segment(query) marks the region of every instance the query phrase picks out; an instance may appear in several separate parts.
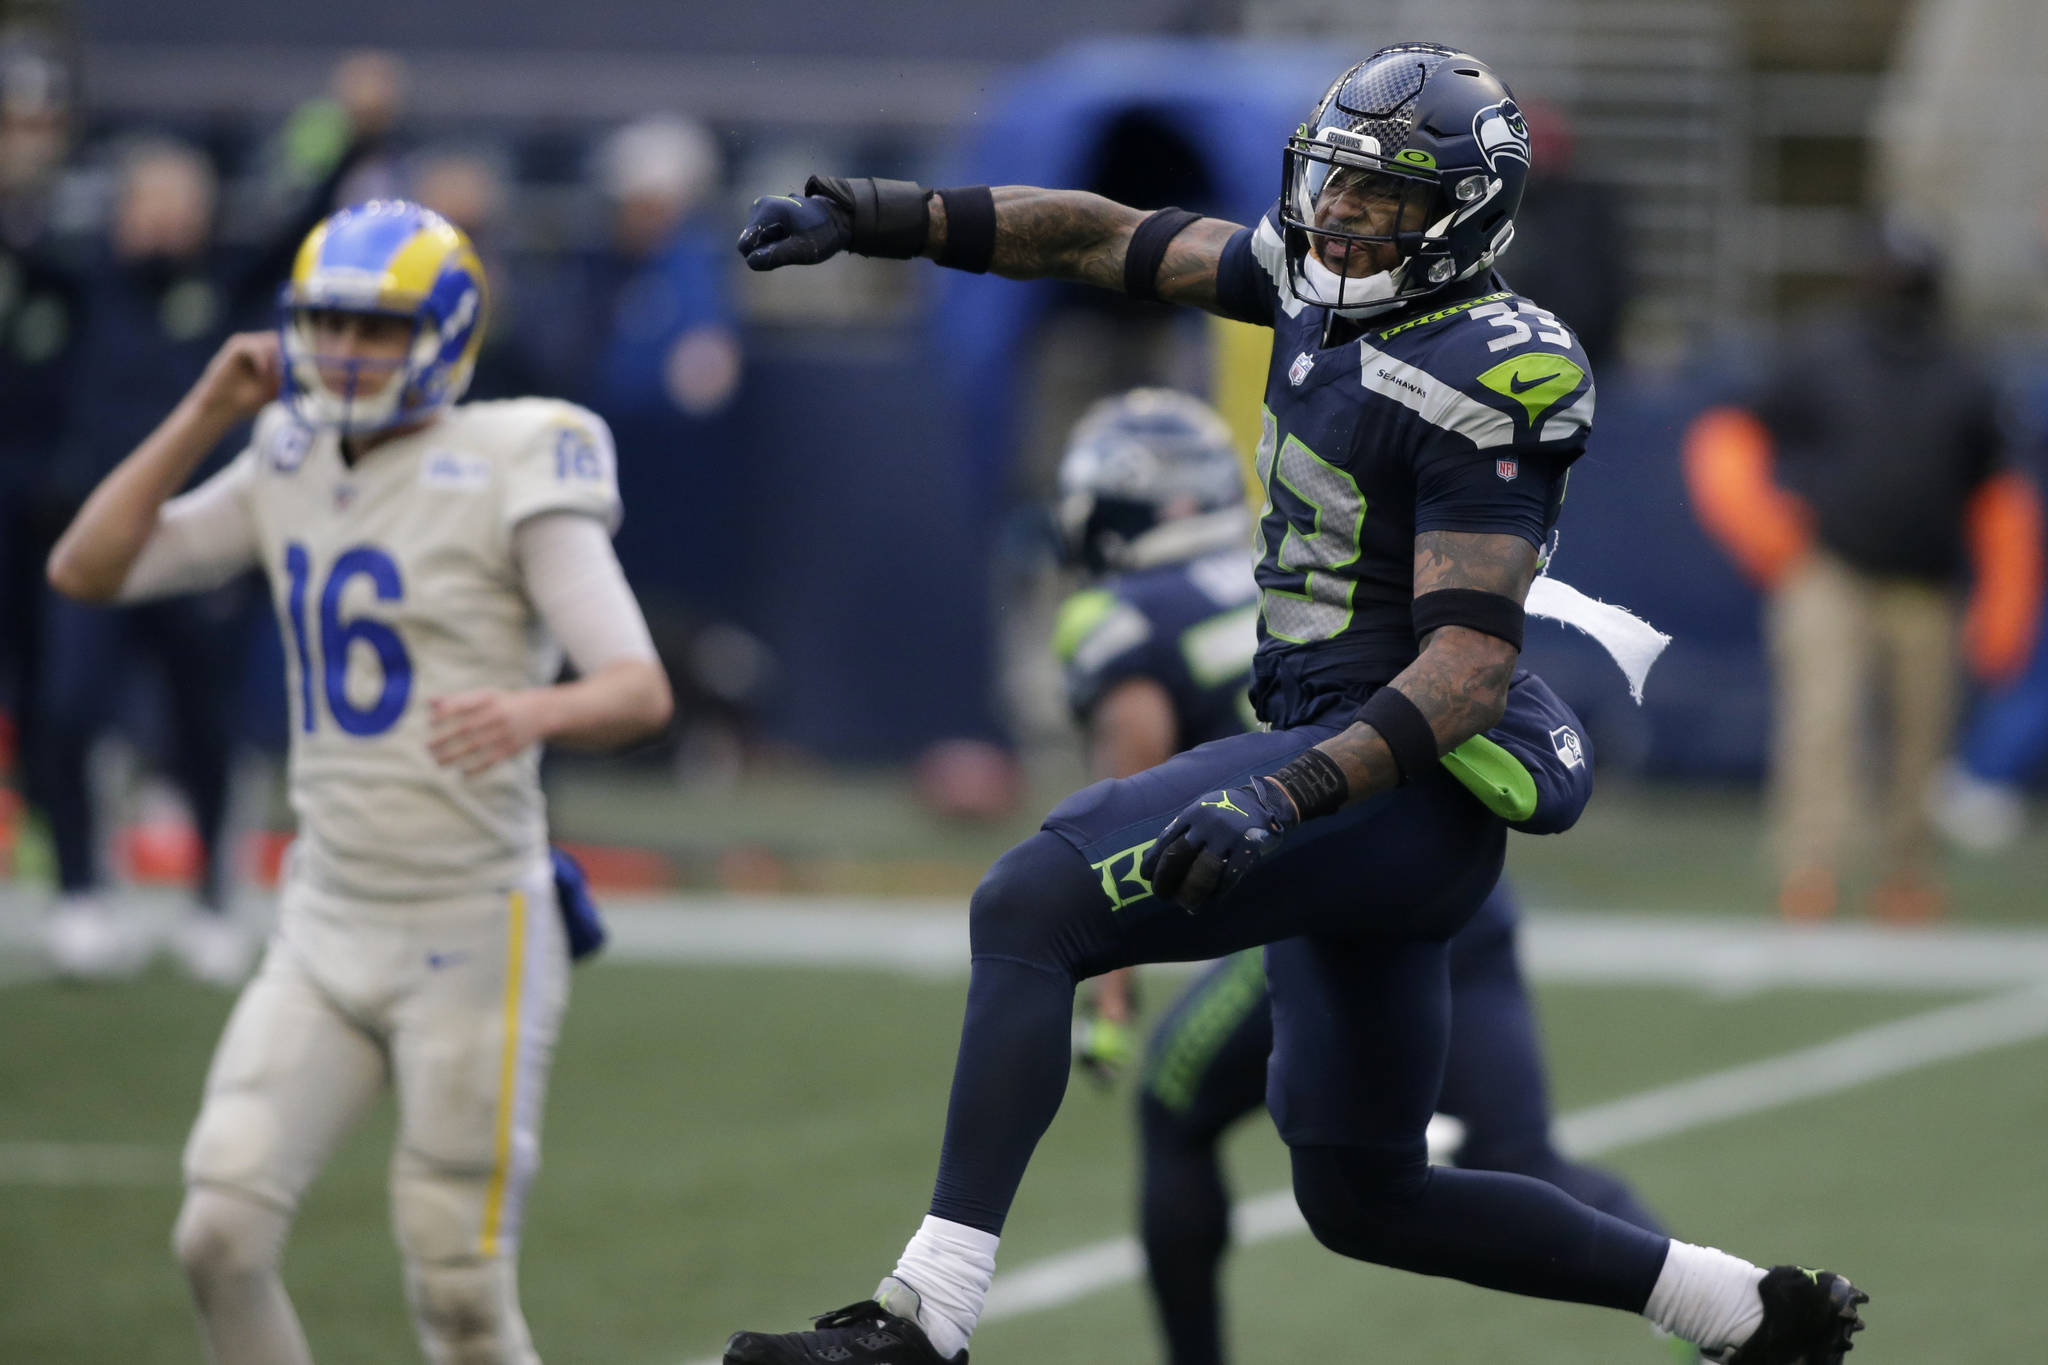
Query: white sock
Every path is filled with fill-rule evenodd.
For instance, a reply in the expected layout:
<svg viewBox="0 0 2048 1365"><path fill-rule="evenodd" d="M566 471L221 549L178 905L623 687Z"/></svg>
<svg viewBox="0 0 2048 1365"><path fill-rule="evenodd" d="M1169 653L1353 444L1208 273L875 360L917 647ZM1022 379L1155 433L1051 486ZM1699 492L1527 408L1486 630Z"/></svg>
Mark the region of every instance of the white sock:
<svg viewBox="0 0 2048 1365"><path fill-rule="evenodd" d="M1744 1343L1762 1322L1763 1310L1758 1287L1766 1272L1742 1259L1715 1249L1671 1239L1665 1261L1642 1315L1658 1326L1695 1345L1708 1356Z"/></svg>
<svg viewBox="0 0 2048 1365"><path fill-rule="evenodd" d="M919 1298L915 1318L940 1357L952 1358L964 1350L981 1314L993 1274L999 1237L972 1227L927 1215L903 1252L892 1275ZM890 1283L886 1278L875 1296L887 1308Z"/></svg>

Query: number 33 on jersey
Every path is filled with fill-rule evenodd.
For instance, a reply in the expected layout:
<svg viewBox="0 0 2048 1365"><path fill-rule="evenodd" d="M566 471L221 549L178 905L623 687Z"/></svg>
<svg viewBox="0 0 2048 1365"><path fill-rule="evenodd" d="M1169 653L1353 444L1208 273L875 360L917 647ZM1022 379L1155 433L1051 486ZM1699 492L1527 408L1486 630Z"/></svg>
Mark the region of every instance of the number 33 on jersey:
<svg viewBox="0 0 2048 1365"><path fill-rule="evenodd" d="M1415 536L1434 531L1516 535L1541 548L1561 506L1567 470L1583 450L1594 408L1593 382L1583 352L1566 325L1487 275L1446 291L1435 308L1354 326L1326 346L1324 310L1302 306L1285 289L1280 233L1271 215L1232 240L1219 263L1219 295L1237 302L1237 315L1275 330L1257 465L1265 493L1257 534L1261 645L1257 678L1275 679L1281 653L1293 655L1267 718L1281 724L1290 708L1281 694L1299 687L1311 695L1389 681L1417 655L1411 620Z"/></svg>

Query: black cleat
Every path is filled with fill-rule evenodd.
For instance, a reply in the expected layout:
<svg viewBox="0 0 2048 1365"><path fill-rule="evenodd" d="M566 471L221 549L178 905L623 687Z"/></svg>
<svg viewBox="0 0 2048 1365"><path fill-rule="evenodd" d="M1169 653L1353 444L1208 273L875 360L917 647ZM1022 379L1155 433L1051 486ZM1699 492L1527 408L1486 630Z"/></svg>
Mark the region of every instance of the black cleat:
<svg viewBox="0 0 2048 1365"><path fill-rule="evenodd" d="M742 1331L734 1334L724 1346L723 1365L967 1365L966 1349L949 1359L939 1355L917 1322L889 1312L872 1299L816 1317L814 1330L779 1334Z"/></svg>
<svg viewBox="0 0 2048 1365"><path fill-rule="evenodd" d="M1761 1324L1748 1340L1719 1358L1723 1365L1841 1365L1844 1355L1853 1348L1852 1336L1865 1327L1856 1310L1870 1297L1839 1274L1786 1265L1772 1268L1758 1286L1764 1312Z"/></svg>

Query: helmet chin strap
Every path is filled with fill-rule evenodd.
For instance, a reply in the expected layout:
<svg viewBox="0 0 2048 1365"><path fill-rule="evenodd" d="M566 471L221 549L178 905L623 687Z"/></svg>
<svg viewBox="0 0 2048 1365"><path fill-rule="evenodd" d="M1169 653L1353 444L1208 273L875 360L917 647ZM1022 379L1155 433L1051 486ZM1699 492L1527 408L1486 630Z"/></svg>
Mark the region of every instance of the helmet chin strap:
<svg viewBox="0 0 2048 1365"><path fill-rule="evenodd" d="M1302 290L1311 304L1328 309L1338 317L1367 319L1395 305L1408 262L1404 262L1391 269L1360 277L1345 277L1332 270L1311 249L1303 253L1300 262Z"/></svg>

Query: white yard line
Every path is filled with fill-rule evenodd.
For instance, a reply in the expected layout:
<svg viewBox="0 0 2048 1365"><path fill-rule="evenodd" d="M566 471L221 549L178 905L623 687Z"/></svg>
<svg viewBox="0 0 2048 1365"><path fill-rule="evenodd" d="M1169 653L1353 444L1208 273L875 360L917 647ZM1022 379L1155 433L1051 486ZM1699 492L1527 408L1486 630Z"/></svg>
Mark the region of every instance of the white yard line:
<svg viewBox="0 0 2048 1365"><path fill-rule="evenodd" d="M1943 927L1902 931L1849 922L1798 928L1763 919L1731 916L1547 911L1537 909L1525 919L1521 947L1526 970L1536 980L1594 984L1670 984L1720 992L1741 992L1779 987L1956 991L1989 990L2048 979L2048 931L2018 927ZM922 977L957 977L968 969L965 899L685 895L606 898L613 939L603 961L887 971ZM0 986L41 976L39 920L44 898L0 884ZM161 921L179 904L174 896L151 893L131 898L145 917ZM242 909L259 917L266 910L253 902Z"/></svg>
<svg viewBox="0 0 2048 1365"><path fill-rule="evenodd" d="M52 1188L167 1187L177 1179L177 1162L169 1149L143 1145L91 1142L17 1142L0 1142L0 1186L23 1186Z"/></svg>
<svg viewBox="0 0 2048 1365"><path fill-rule="evenodd" d="M1581 1109L1558 1120L1557 1139L1568 1155L1590 1157L1848 1090L1901 1073L2048 1036L2048 983L1932 1011L1853 1032L1832 1041ZM1058 1254L997 1276L982 1321L996 1321L1062 1305L1137 1279L1142 1272L1141 1252L1132 1237L1119 1237ZM1234 1231L1239 1244L1254 1244L1306 1231L1290 1191L1282 1189L1241 1201L1233 1209Z"/></svg>
<svg viewBox="0 0 2048 1365"><path fill-rule="evenodd" d="M1522 957L1532 977L1542 981L1686 985L1721 992L1788 986L1945 991L1999 988L2048 979L2048 932L2023 928L1938 928L1899 931L1855 923L1800 927L1736 917L1537 911L1526 918L1522 934ZM948 901L803 900L723 897L631 902L608 910L614 933L609 954L614 961L689 962L899 971L921 976L964 975L969 957L964 906Z"/></svg>

